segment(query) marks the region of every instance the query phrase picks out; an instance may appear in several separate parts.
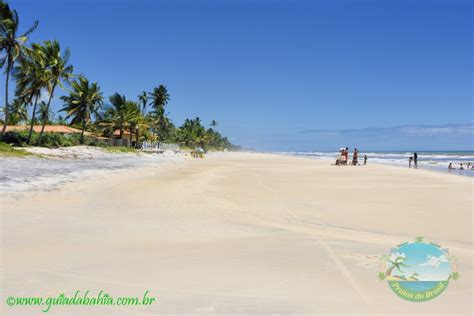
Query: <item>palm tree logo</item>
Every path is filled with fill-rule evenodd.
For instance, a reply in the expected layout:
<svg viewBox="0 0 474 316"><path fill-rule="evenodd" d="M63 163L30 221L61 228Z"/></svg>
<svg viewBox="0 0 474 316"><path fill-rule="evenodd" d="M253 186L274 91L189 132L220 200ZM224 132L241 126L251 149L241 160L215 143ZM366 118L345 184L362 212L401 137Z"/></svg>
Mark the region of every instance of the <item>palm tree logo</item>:
<svg viewBox="0 0 474 316"><path fill-rule="evenodd" d="M398 270L400 273L404 273L403 272L400 267L407 267L409 266L403 262L406 260L406 256L404 253L400 253L396 252L391 254L388 260L389 266L385 274L387 276L391 276L394 269Z"/></svg>
<svg viewBox="0 0 474 316"><path fill-rule="evenodd" d="M396 295L405 300L416 302L420 302L430 300L438 296L446 289L449 282L459 279L459 274L457 271L456 257L449 253L449 249L444 249L438 244L424 241L423 237L415 237L414 242L403 242L394 248L387 254L380 257L380 269L377 277L382 281L387 281L389 287Z"/></svg>

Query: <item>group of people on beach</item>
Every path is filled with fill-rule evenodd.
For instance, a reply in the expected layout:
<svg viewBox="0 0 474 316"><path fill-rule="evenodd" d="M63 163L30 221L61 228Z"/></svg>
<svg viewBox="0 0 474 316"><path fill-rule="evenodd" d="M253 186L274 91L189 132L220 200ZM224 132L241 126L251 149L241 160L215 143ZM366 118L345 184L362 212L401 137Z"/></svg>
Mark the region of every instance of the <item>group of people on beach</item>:
<svg viewBox="0 0 474 316"><path fill-rule="evenodd" d="M465 169L462 163L461 163L459 168L455 168L452 163L449 163L448 168L448 170L474 170L474 164L471 165L470 161L469 164L468 162Z"/></svg>
<svg viewBox="0 0 474 316"><path fill-rule="evenodd" d="M346 147L340 149L340 157L337 158L336 161L335 165L341 166L342 165L348 165L349 163L349 149L350 148ZM353 153L352 158L351 165L359 165L358 159L359 155L359 150L355 147ZM362 164L366 165L367 163L367 155L364 155L364 163Z"/></svg>

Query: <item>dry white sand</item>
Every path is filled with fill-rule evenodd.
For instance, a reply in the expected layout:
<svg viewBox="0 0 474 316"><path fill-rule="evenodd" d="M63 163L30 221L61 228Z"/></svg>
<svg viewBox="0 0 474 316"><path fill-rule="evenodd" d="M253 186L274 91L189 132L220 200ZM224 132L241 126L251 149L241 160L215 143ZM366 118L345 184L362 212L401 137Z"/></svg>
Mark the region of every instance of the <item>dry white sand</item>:
<svg viewBox="0 0 474 316"><path fill-rule="evenodd" d="M212 155L204 159L190 159L179 164L151 167L115 174L103 174L93 179L64 184L59 191L31 193L18 200L3 197L1 206L2 254L2 315L40 315L39 307L7 307L5 296L55 296L62 292L71 297L76 290L90 290L93 295L103 290L114 296L141 296L147 289L158 301L151 306L52 307L48 315L147 315L176 313L187 314L295 314L382 314L471 315L473 291L473 179L427 171L377 165L354 167L334 167L325 161L261 154L232 153ZM435 300L423 303L410 303L395 296L385 283L376 278L379 268L377 257L404 240L411 240L416 236L423 236L448 248L459 258L458 269L462 277Z"/></svg>

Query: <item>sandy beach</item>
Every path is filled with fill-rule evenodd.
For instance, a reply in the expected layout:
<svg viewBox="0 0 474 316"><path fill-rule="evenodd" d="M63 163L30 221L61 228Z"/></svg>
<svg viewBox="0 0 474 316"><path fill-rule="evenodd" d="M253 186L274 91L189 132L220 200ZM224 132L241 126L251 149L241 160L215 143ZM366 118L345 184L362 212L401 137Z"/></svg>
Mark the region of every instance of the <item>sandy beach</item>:
<svg viewBox="0 0 474 316"><path fill-rule="evenodd" d="M127 171L111 172L60 185L58 189L46 192L31 192L19 197L3 196L1 201L2 315L41 315L40 307L6 306L4 298L10 296L53 296L62 293L73 295L76 290L105 291L112 296L140 296L148 289L157 302L150 306L53 306L48 314L57 315L252 314L382 314L473 315L473 179L454 175L382 165L335 167L325 160L252 153L216 153L201 159L184 159L178 163L142 167ZM452 283L441 297L425 303L410 303L395 296L386 283L378 280L379 257L401 242L422 236L447 248L458 257L459 280Z"/></svg>

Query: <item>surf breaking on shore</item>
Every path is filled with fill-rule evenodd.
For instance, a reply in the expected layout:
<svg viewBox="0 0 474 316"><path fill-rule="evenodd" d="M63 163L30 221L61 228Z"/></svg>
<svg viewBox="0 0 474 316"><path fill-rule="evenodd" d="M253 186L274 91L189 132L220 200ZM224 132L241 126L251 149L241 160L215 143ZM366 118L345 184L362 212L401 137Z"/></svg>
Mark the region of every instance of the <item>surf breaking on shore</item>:
<svg viewBox="0 0 474 316"><path fill-rule="evenodd" d="M26 148L26 150L39 155L20 158L6 158L0 157L0 189L7 195L15 195L30 191L46 191L55 189L62 183L83 179L87 177L136 168L157 165L167 162L178 162L184 159L184 154L175 154L171 152L166 152L162 154L148 153L113 153L98 147L82 146L52 149L36 147Z"/></svg>

